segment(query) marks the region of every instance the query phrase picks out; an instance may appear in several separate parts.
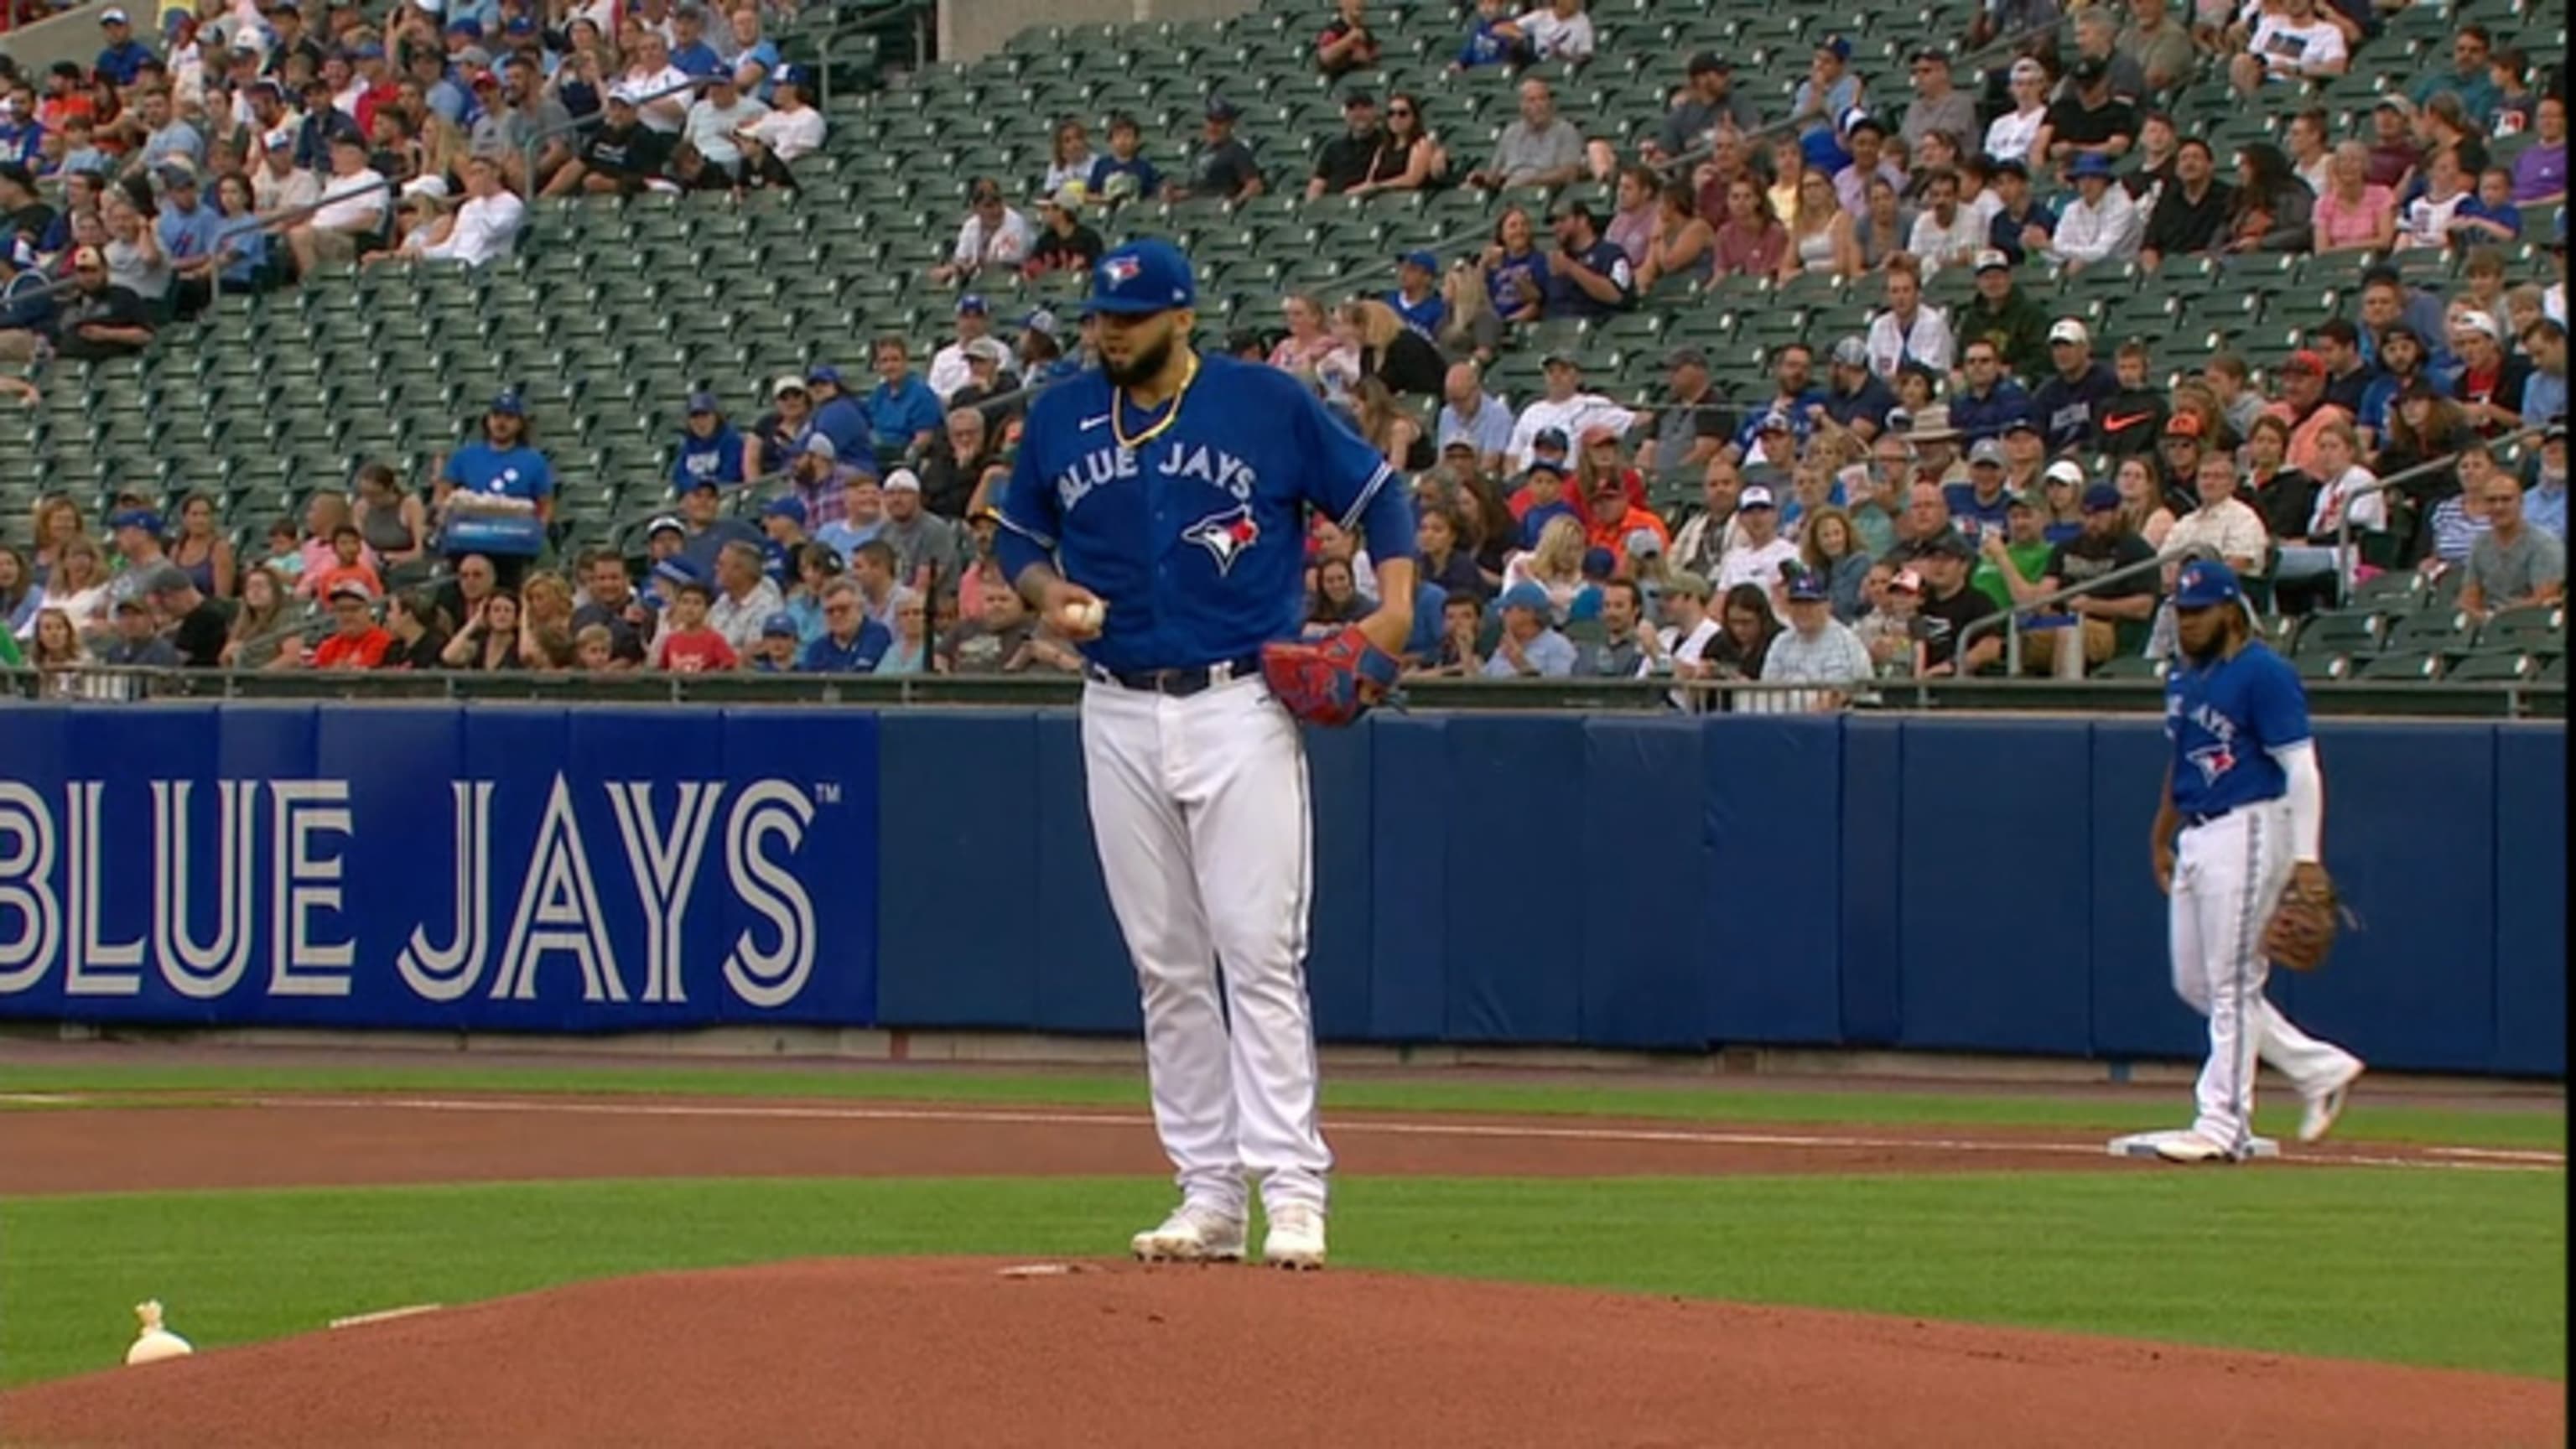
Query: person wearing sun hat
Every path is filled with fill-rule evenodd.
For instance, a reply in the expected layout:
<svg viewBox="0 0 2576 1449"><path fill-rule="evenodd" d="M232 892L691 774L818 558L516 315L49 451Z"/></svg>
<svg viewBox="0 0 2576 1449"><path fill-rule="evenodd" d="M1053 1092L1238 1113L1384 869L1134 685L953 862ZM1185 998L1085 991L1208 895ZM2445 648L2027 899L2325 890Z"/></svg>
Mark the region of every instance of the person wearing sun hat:
<svg viewBox="0 0 2576 1449"><path fill-rule="evenodd" d="M2063 208L2046 255L2071 272L2100 263L2135 259L2143 241L2145 215L2124 187L2117 184L2115 165L2109 157L2092 151L2078 154L2067 168L2078 195Z"/></svg>

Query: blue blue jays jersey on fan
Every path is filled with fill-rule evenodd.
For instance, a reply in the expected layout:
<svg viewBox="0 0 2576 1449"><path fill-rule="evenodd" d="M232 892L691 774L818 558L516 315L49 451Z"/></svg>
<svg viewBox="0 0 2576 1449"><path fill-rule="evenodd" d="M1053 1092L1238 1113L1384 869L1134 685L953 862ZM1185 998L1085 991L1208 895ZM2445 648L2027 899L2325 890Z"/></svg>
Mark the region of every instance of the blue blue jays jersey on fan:
<svg viewBox="0 0 2576 1449"><path fill-rule="evenodd" d="M2173 745L2173 802L2184 815L2210 815L2286 794L2286 772L2269 752L2312 738L2303 686L2292 666L2264 644L2249 641L2235 655L2205 664L2179 657L2166 684L2166 732Z"/></svg>
<svg viewBox="0 0 2576 1449"><path fill-rule="evenodd" d="M1329 413L1305 385L1283 370L1208 355L1177 401L1172 425L1131 450L1117 444L1115 429L1138 437L1166 415L1140 412L1117 395L1102 372L1086 372L1041 395L1032 406L1003 506L1003 561L1014 577L1042 553L1051 553L1061 574L1108 604L1103 634L1083 647L1093 663L1117 672L1188 668L1245 658L1268 642L1296 637L1303 612L1306 506L1364 533L1373 558L1410 558L1415 537L1409 495L1376 450Z"/></svg>

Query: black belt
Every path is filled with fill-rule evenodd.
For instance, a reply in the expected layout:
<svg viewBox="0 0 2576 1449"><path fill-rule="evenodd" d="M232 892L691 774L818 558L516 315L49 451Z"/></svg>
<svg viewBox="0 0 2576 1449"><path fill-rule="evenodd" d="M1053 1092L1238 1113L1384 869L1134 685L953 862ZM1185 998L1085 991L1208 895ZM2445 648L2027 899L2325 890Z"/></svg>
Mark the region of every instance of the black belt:
<svg viewBox="0 0 2576 1449"><path fill-rule="evenodd" d="M1261 670L1260 656L1255 654L1213 664L1183 668L1139 671L1113 671L1095 664L1087 667L1086 674L1091 680L1140 692L1154 693L1178 698L1192 696L1216 685L1259 674Z"/></svg>
<svg viewBox="0 0 2576 1449"><path fill-rule="evenodd" d="M2240 806L2231 806L2219 810L2186 814L2183 818L2184 829L2195 828L2215 822L2235 812Z"/></svg>

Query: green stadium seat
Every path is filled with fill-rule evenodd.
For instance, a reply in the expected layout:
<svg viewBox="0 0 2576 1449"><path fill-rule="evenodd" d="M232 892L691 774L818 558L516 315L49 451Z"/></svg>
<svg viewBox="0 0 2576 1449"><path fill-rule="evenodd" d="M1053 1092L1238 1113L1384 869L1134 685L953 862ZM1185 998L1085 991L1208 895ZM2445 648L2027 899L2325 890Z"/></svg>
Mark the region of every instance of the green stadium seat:
<svg viewBox="0 0 2576 1449"><path fill-rule="evenodd" d="M2410 651L2383 654L2370 659L2361 666L2357 677L2365 680L2378 681L2428 681L2440 677L2442 661L2440 654Z"/></svg>

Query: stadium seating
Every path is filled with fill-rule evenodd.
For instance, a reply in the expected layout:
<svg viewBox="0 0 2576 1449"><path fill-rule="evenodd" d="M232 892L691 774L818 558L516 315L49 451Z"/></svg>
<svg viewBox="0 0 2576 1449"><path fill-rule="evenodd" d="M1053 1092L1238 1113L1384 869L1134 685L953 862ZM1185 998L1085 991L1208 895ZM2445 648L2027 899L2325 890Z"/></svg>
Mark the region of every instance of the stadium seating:
<svg viewBox="0 0 2576 1449"><path fill-rule="evenodd" d="M761 409L765 378L820 362L856 363L865 336L891 330L931 344L945 327L950 301L920 282L952 241L970 176L997 175L1016 199L1034 190L1054 118L1130 110L1159 138L1184 135L1211 91L1245 107L1241 130L1274 178L1302 177L1309 152L1338 127L1338 89L1312 66L1310 0L1271 0L1235 19L1030 29L989 58L927 65L875 89L834 95L826 151L799 164L803 192L539 202L517 256L480 271L387 265L256 298L226 297L200 326L173 328L139 360L57 366L40 407L0 422L0 513L21 517L40 488L67 486L96 506L117 488L211 493L243 540L375 457L419 481L502 384L529 388L535 431L562 477L571 546L621 538L660 503L684 394L708 387L745 418ZM1656 123L1689 49L1721 48L1770 114L1780 115L1816 38L1846 34L1884 109L1903 95L1902 57L1920 44L1955 45L1972 8L1952 0L1875 11L1827 0L1780 0L1751 11L1692 0L1608 0L1593 7L1601 57L1586 68L1540 67L1586 134L1621 145ZM1212 330L1239 316L1270 322L1283 288L1383 289L1395 251L1426 245L1453 254L1483 241L1497 203L1463 191L1305 203L1290 184L1250 204L1131 202L1103 231L1174 236L1199 256ZM2149 336L2160 372L2180 374L2223 345L2262 367L2281 361L2315 321L2347 309L2356 257L2178 260L2153 277L2110 266L2071 280L2027 267L2021 285L2061 312L2088 318L2108 341ZM1875 277L1854 283L1726 281L1659 288L1637 312L1562 330L1596 360L1595 386L1630 395L1659 380L1662 350L1683 341L1707 348L1720 385L1758 396L1766 351L1792 336L1825 342L1862 324L1879 296ZM2342 135L2454 25L2473 18L2537 56L2564 56L2564 16L2534 0L2467 0L2400 11L2353 74L2252 111L2209 74L2174 103L2182 126L2224 144L2272 137L2302 103L2326 106ZM1478 156L1512 115L1511 77L1495 69L1446 73L1469 7L1421 3L1379 17L1386 58L1364 85L1417 92L1453 153ZM2298 652L2372 653L2416 634L2385 635L2376 612L2357 634L2332 615L2299 635ZM1068 294L979 281L1003 316ZM1537 385L1536 345L1506 355L1495 381L1519 394ZM2549 257L2527 244L2512 256L2515 280L2542 275ZM1966 276L1937 276L1934 301L1961 296Z"/></svg>

